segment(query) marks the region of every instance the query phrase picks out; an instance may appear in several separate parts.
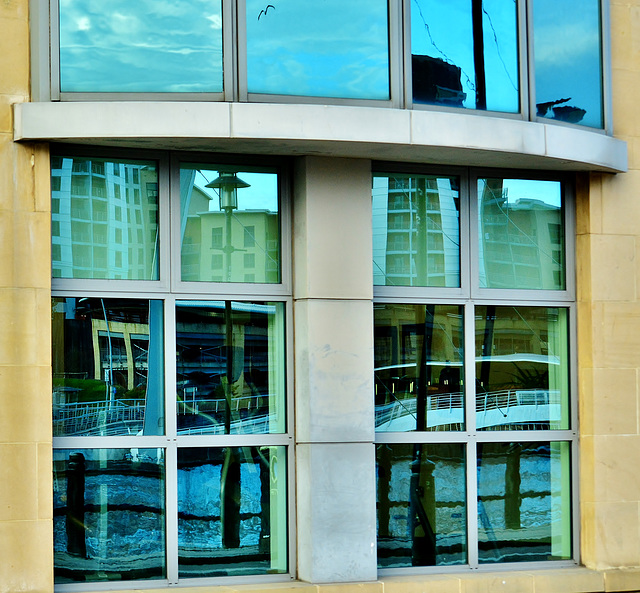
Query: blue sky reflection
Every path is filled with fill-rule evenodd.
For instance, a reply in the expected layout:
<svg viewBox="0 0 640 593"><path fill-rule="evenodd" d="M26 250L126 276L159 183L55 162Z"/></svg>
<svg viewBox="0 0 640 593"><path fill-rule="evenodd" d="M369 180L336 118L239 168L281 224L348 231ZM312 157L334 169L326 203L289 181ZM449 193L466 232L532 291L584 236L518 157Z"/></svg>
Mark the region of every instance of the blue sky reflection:
<svg viewBox="0 0 640 593"><path fill-rule="evenodd" d="M222 21L220 0L111 0L107 2L96 2L88 0L60 0L60 67L62 92L223 92L222 57Z"/></svg>
<svg viewBox="0 0 640 593"><path fill-rule="evenodd" d="M460 82L465 96L461 106L476 109L476 75L473 56L474 48L471 0L411 0L411 50L413 55L429 56L460 68ZM517 13L515 0L483 0L483 36L487 110L504 112L519 112L518 50L517 35Z"/></svg>
<svg viewBox="0 0 640 593"><path fill-rule="evenodd" d="M600 22L600 4L598 0L535 0L534 5L534 43L536 103L553 102L568 98L572 99L559 105L567 107L574 107L587 111L579 123L597 128L602 126L602 81ZM552 108L545 113L546 117L555 117Z"/></svg>
<svg viewBox="0 0 640 593"><path fill-rule="evenodd" d="M314 2L295 0L247 0L246 7L247 30L247 68L248 92L254 93L389 100L388 14L386 0L318 0Z"/></svg>

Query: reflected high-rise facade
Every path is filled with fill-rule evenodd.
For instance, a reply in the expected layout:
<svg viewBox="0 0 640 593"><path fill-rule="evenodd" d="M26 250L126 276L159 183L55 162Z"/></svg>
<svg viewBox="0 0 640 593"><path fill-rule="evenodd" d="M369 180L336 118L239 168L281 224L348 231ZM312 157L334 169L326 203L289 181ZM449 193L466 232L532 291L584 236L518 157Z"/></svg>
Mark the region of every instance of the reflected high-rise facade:
<svg viewBox="0 0 640 593"><path fill-rule="evenodd" d="M157 172L153 165L140 162L111 162L104 159L93 159L53 157L52 162L52 276L64 278L80 277L90 271L94 278L141 279L157 275L158 214L157 210L158 188Z"/></svg>

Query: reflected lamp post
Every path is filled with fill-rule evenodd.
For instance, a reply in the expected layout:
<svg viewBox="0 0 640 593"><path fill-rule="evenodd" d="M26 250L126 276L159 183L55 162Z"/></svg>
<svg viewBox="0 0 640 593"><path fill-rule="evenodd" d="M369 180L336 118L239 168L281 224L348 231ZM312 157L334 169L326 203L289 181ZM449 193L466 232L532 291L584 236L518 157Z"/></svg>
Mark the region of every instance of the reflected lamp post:
<svg viewBox="0 0 640 593"><path fill-rule="evenodd" d="M223 547L231 550L240 546L240 463L236 451L229 447L226 451L225 458L221 474L220 511L221 531ZM251 186L239 178L235 173L221 172L218 178L209 183L205 187L219 190L219 200L220 210L225 213L225 243L223 250L225 257L226 281L231 282L231 254L238 250L233 246L231 237L232 212L238 208L237 195L238 188L245 188ZM226 382L224 386L226 403L225 418L225 434L231 434L231 407L233 396L234 371L233 366L234 355L233 338L232 309L230 300L225 302Z"/></svg>
<svg viewBox="0 0 640 593"><path fill-rule="evenodd" d="M216 179L205 185L206 188L218 189L220 211L225 212L225 245L222 250L225 255L226 282L231 282L231 254L237 250L232 244L231 235L232 212L238 208L237 189L250 187L250 184L240 179L235 173L227 172L220 172L220 174Z"/></svg>

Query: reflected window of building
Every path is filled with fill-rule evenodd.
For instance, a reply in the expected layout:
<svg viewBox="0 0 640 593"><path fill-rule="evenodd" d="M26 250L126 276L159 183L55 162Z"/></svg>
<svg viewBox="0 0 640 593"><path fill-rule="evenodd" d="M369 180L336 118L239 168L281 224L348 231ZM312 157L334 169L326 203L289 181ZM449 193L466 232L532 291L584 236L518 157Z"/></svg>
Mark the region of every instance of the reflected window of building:
<svg viewBox="0 0 640 593"><path fill-rule="evenodd" d="M460 286L460 186L458 177L429 175L377 174L373 177L372 199L373 203L373 264L374 284L385 286L430 286L455 287Z"/></svg>
<svg viewBox="0 0 640 593"><path fill-rule="evenodd" d="M268 4L258 0L246 0L247 70L247 87L249 93L276 95L289 95L359 99L390 100L388 0L351 0L347 2L328 0L321 3L285 2Z"/></svg>
<svg viewBox="0 0 640 593"><path fill-rule="evenodd" d="M412 0L411 5L411 52L412 94L414 104L427 104L514 113L520 112L517 3L497 0L449 0L445 2L430 0Z"/></svg>
<svg viewBox="0 0 640 593"><path fill-rule="evenodd" d="M182 164L180 171L181 207L182 281L211 282L220 275L220 268L207 265L211 257L222 256L223 280L227 282L247 282L246 270L255 275L252 283L280 283L281 256L280 247L280 215L278 173L275 169L219 166L192 164ZM247 269L246 262L254 263Z"/></svg>
<svg viewBox="0 0 640 593"><path fill-rule="evenodd" d="M133 3L125 0L115 0L108 3L94 2L87 0L61 0L59 4L59 46L60 89L62 93L221 93L223 89L222 42L222 0L197 0L178 4L165 0L139 0Z"/></svg>
<svg viewBox="0 0 640 593"><path fill-rule="evenodd" d="M479 236L478 250L479 258L479 281L481 287L496 288L561 290L565 288L565 268L564 247L565 241L562 184L558 181L511 179L479 178L477 187Z"/></svg>
<svg viewBox="0 0 640 593"><path fill-rule="evenodd" d="M200 190L193 183L201 169L183 168L161 154L156 161L68 156L54 155L52 175L61 181L51 186L60 206L52 215L53 242L52 329L54 488L54 583L155 580L178 584L204 578L255 575L280 578L289 571L290 468L293 460L288 404L286 319L291 292L279 282L282 268L279 169L257 167L235 168L246 180L231 189L254 187L239 199L224 183ZM156 273L146 276L129 274L133 256L146 257L151 236ZM168 221L175 212L174 241L159 242L159 221ZM182 283L187 274L200 282L192 293ZM189 271L189 247L196 249L198 267ZM244 297L223 283L244 281ZM68 193L76 177L82 196ZM172 190L169 180L183 178L183 185ZM217 170L214 175L227 181L228 169ZM103 274L103 262L113 259L113 267ZM271 284L266 286L268 256ZM207 208L214 197L217 211Z"/></svg>
<svg viewBox="0 0 640 593"><path fill-rule="evenodd" d="M533 0L534 59L535 75L535 110L538 117L598 128L603 128L603 82L601 0Z"/></svg>
<svg viewBox="0 0 640 593"><path fill-rule="evenodd" d="M374 283L374 369L377 463L378 567L393 574L405 568L521 562L548 563L573 559L576 548L572 524L576 507L571 485L575 462L577 404L572 386L574 295L565 264L567 251L572 248L565 231L572 203L568 181L554 179L512 179L476 176L462 169L458 177L459 269L467 270L456 284L392 284L383 281ZM390 199L387 185L381 193L374 173L373 262L391 261L381 247L406 249L405 241L375 241L396 223L383 208L376 214L376 191L382 194L384 208L410 209L409 190L420 176L409 176L395 186L405 194ZM423 257L447 238L441 233L422 243ZM393 269L409 271L407 253L404 265L394 259ZM398 228L406 227L413 214L409 212ZM430 176L440 184L445 177Z"/></svg>
<svg viewBox="0 0 640 593"><path fill-rule="evenodd" d="M58 157L52 173L52 199L57 204L52 216L53 276L62 278L158 280L159 228L157 217L148 215L157 211L158 203L157 194L135 204L134 190L139 189L140 181L156 183L158 176L157 162L152 161L130 160L123 161L72 156ZM116 231L121 233L126 228L128 235L126 257L116 258ZM107 235L107 226L113 229L112 234ZM138 181L134 183L133 171Z"/></svg>

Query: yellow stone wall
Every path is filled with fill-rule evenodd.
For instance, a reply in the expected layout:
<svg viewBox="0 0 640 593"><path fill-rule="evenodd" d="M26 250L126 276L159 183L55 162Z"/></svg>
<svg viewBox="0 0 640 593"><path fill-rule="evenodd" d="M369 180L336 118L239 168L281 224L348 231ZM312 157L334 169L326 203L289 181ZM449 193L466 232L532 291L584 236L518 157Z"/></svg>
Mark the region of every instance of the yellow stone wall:
<svg viewBox="0 0 640 593"><path fill-rule="evenodd" d="M594 174L582 180L578 190L577 224L579 376L581 431L581 517L582 561L587 566L593 568L640 566L640 425L638 403L638 383L640 368L640 250L640 115L638 107L640 88L640 0L623 1L611 0L613 105L614 135L628 142L629 172L617 176Z"/></svg>
<svg viewBox="0 0 640 593"><path fill-rule="evenodd" d="M0 593L52 591L52 570L51 434L50 389L50 270L48 174L48 149L42 146L20 145L13 142L11 103L29 100L29 45L28 0L0 0Z"/></svg>
<svg viewBox="0 0 640 593"><path fill-rule="evenodd" d="M224 588L228 591L264 590L291 593L390 593L498 591L541 593L556 591L640 591L640 412L639 408L640 336L640 106L640 0L611 0L614 114L615 135L629 142L629 173L616 176L593 174L579 178L577 218L579 377L581 428L580 486L582 558L585 565L600 572L582 569L530 572L390 578L375 583L319 587L301 584ZM0 0L0 593L52 592L52 523L51 480L49 167L47 146L15 144L12 140L12 103L29 100L28 0ZM637 567L628 571L605 570L619 567Z"/></svg>

